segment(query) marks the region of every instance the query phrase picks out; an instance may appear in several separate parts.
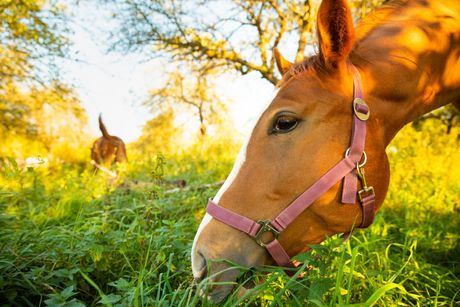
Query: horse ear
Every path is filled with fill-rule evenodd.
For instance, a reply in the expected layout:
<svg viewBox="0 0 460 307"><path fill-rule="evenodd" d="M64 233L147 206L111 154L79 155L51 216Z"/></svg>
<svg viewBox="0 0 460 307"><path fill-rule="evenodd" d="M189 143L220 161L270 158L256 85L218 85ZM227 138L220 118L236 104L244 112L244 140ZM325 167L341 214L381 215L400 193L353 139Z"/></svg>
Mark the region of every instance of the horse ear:
<svg viewBox="0 0 460 307"><path fill-rule="evenodd" d="M327 68L337 68L346 60L352 48L354 41L354 30L351 12L346 0L323 0L318 11L317 26L318 35L320 50L320 56Z"/></svg>
<svg viewBox="0 0 460 307"><path fill-rule="evenodd" d="M277 67L280 73L283 75L291 68L293 64L284 58L279 51L278 48L274 47L273 52L276 62Z"/></svg>

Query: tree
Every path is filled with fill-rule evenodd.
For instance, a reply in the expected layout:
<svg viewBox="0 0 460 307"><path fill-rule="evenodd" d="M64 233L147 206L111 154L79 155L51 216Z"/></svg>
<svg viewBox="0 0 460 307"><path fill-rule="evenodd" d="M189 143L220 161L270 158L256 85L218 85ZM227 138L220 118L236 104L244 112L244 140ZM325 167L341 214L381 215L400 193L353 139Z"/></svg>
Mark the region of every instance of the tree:
<svg viewBox="0 0 460 307"><path fill-rule="evenodd" d="M102 0L112 4L114 15L119 21L119 28L115 29L112 36L114 40L113 50L128 52L144 52L148 57L167 56L182 64L193 62L199 69L206 67L208 71L212 68L235 71L241 74L246 74L252 71L260 73L263 78L275 85L278 79L275 73L275 61L272 55L272 50L281 44L295 46L295 60L299 61L303 59L307 45L313 44L315 37L314 33L317 7L320 1L308 0L254 0L212 1L194 0L190 1L170 0ZM362 1L355 1L358 6L358 11L366 11L371 7L381 4L383 0Z"/></svg>
<svg viewBox="0 0 460 307"><path fill-rule="evenodd" d="M140 154L145 155L145 154L162 153L169 153L173 151L174 147L178 145L178 140L181 136L181 132L175 125L175 118L174 109L167 107L144 125L141 136L139 138L133 145L133 149Z"/></svg>
<svg viewBox="0 0 460 307"><path fill-rule="evenodd" d="M200 126L200 132L203 137L206 133L207 125L216 122L214 114L216 110L221 110L225 108L222 100L215 91L215 86L211 79L213 75L208 72L203 70L193 74L186 75L180 71L170 72L168 81L162 86L151 91L149 98L144 104L150 106L154 113L156 109L161 108L160 104L166 104L168 109L178 108L177 102L181 103L192 110L198 117Z"/></svg>
<svg viewBox="0 0 460 307"><path fill-rule="evenodd" d="M87 115L72 89L58 82L54 82L49 87L32 87L26 90L22 89L13 83L6 84L0 92L0 135L4 145L0 151L0 155L7 155L23 158L28 155L35 155L39 154L46 155L50 153L65 159L65 156L75 156L73 152L80 151L83 144L90 142L86 131L87 121Z"/></svg>
<svg viewBox="0 0 460 307"><path fill-rule="evenodd" d="M216 109L223 104L221 99L217 99L210 80L214 79L220 74L229 72L244 75L251 72L257 72L263 78L275 86L279 79L275 67L275 60L272 54L273 48L283 45L293 49L296 61L303 60L307 47L312 45L316 37L314 33L317 8L320 2L316 0L230 0L226 1L212 0L99 0L108 5L119 25L112 31L112 44L110 50L127 53L136 52L143 54L146 59L161 57L168 59L168 71L170 75L163 89L154 90L149 101L156 103L163 101L188 104L199 117L203 134L205 125L210 118L210 105ZM358 15L369 8L381 4L384 0L355 0Z"/></svg>
<svg viewBox="0 0 460 307"><path fill-rule="evenodd" d="M22 81L28 79L42 82L45 75L49 75L52 72L55 76L58 72L54 60L58 57L63 57L66 52L66 48L69 43L65 36L68 30L64 21L65 17L62 8L57 1L53 0L46 1L28 0L0 0L0 86L9 80Z"/></svg>
<svg viewBox="0 0 460 307"><path fill-rule="evenodd" d="M148 57L161 55L170 57L174 60L188 63L193 62L199 67L216 68L224 70L233 70L243 74L253 71L257 71L271 83L276 84L277 80L274 73L274 60L270 55L271 49L279 44L286 33L294 31L298 33L300 38L298 44L299 53L303 52L311 25L309 21L312 8L311 1L296 1L292 3L279 1L233 1L226 3L215 1L178 1L174 0L154 1L134 0L110 1L113 5L116 17L123 21L114 34L115 41L113 49L126 52L137 51L147 52Z"/></svg>
<svg viewBox="0 0 460 307"><path fill-rule="evenodd" d="M69 156L80 148L82 143L86 142L87 135L84 129L87 123L87 116L72 88L65 85L58 81L59 77L58 65L56 60L66 56L69 42L66 36L68 32L62 3L58 0L0 0L0 135L5 143L0 154L21 157L27 155L46 154L51 153L56 155L58 150L68 147L61 156Z"/></svg>

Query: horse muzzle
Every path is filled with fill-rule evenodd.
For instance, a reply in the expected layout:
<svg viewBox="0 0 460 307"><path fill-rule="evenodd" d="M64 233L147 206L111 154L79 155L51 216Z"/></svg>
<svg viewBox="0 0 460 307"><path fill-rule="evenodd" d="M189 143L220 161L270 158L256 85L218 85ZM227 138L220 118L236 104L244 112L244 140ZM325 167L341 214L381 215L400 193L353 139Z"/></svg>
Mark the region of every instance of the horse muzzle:
<svg viewBox="0 0 460 307"><path fill-rule="evenodd" d="M237 279L243 269L263 266L267 260L267 255L264 250L254 241L243 233L224 224L219 221L213 219L207 221L205 226L197 233L192 250L192 267L194 279L200 289L200 294L207 297L215 303L222 301L233 289L237 284Z"/></svg>

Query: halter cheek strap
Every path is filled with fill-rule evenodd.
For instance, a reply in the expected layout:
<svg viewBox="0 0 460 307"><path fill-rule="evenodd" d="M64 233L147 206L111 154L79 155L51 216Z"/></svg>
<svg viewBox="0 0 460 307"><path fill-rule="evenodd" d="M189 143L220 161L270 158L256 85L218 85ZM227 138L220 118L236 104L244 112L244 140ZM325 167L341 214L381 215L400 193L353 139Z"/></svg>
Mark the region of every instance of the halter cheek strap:
<svg viewBox="0 0 460 307"><path fill-rule="evenodd" d="M375 211L375 196L373 187L367 186L363 168L368 158L364 150L366 131L366 122L370 114L369 108L364 101L360 75L356 67L350 65L350 71L353 75L354 87L353 112L353 122L350 146L346 151L345 157L327 172L272 220L263 220L255 221L227 209L209 200L206 212L216 219L253 237L258 244L265 248L279 266L293 266L287 253L278 240L279 235L301 214L334 185L343 178L342 203L355 204L357 195L362 209L362 220L360 228L366 228L373 222ZM361 182L362 189L357 192L358 178ZM270 239L266 239L267 235Z"/></svg>

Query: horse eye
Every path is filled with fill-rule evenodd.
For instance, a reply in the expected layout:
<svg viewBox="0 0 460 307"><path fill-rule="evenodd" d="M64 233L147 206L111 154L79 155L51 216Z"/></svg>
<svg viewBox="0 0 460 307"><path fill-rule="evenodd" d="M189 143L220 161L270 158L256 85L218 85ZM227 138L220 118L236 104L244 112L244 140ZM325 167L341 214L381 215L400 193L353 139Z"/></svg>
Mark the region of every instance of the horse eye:
<svg viewBox="0 0 460 307"><path fill-rule="evenodd" d="M280 115L276 120L274 124L273 131L275 133L286 133L291 131L297 127L298 121L296 118L288 115Z"/></svg>

